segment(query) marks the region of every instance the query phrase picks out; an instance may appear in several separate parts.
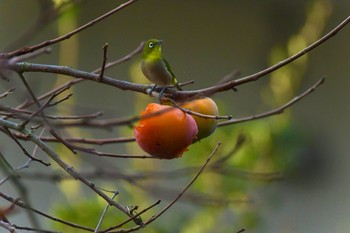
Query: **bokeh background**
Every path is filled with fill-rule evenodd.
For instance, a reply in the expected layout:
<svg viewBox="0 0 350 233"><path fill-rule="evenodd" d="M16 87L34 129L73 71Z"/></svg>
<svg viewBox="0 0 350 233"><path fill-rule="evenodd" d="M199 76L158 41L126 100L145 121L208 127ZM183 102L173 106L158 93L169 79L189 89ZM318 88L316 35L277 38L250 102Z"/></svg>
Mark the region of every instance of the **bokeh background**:
<svg viewBox="0 0 350 233"><path fill-rule="evenodd" d="M223 152L231 149L240 133L247 139L243 147L227 165L232 168L251 172L249 178L239 175L211 173L202 176L192 190L199 194L207 194L237 200L226 204L188 201L178 202L171 210L142 232L234 232L244 227L249 232L349 232L350 192L349 180L350 98L350 30L349 25L334 37L304 57L282 69L257 81L240 86L237 92L227 92L216 94L213 98L218 104L222 115L232 114L235 118L257 114L277 107L293 98L321 78L326 77L325 84L282 115L274 116L268 119L219 128L207 141L197 144L182 158L175 161L126 161L96 158L86 155L65 158L81 170L92 168L92 163L104 169L118 169L127 167L123 172L132 173L156 170L168 171L202 164L218 140L223 142ZM350 1L313 0L279 1L198 1L141 0L66 41L52 47L52 53L30 60L37 63L67 65L80 70L90 71L100 67L103 44L108 43L108 61L122 57L137 47L141 41L151 38L160 38L164 40L163 51L181 82L194 80L194 84L186 89L196 89L214 85L232 71L240 70L240 77L257 72L297 52L323 35L349 16ZM57 109L58 113L82 113L103 109L105 118L132 116L145 106L146 102L155 101L145 96L94 83L86 82L73 88L74 96L70 102ZM77 185L75 181L55 182L36 181L27 179L29 195L35 207L64 217L69 216L78 222L82 211L72 212L80 208L85 212L96 207L97 218L104 204L91 204L94 197L92 192ZM58 19L51 22L19 46L34 44L63 34L95 18L119 5L123 1L98 1L86 0L71 8ZM0 48L9 50L11 46L35 21L44 1L1 0L0 5ZM98 180L98 185L121 190L121 202L133 202L145 207L160 198L166 203L175 196L192 176L179 179L164 179L144 182L145 187L152 188L155 183L173 190L170 194L161 189L159 194L156 190L141 191L124 181ZM117 79L147 83L139 74L138 65L139 57L106 71L106 75ZM43 93L52 87L70 79L66 77L37 73L27 75L36 93ZM6 136L0 134L0 149L15 168L26 160ZM104 131L69 131L73 135L104 137L131 136L133 131L125 127ZM103 151L137 153L135 144L103 146ZM19 104L26 94L16 92L16 98L0 100L8 105ZM10 217L11 222L27 223L26 215L19 213ZM16 190L10 183L0 186L0 191L16 195ZM19 82L15 76L9 83L1 81L1 92ZM22 174L40 171L47 171L42 166L34 164ZM271 180L264 176L253 175L280 172L283 176ZM86 199L80 207L72 206L73 200ZM54 148L60 152L63 148L53 144ZM52 227L51 223L44 221L43 226ZM0 200L2 207L8 203Z"/></svg>

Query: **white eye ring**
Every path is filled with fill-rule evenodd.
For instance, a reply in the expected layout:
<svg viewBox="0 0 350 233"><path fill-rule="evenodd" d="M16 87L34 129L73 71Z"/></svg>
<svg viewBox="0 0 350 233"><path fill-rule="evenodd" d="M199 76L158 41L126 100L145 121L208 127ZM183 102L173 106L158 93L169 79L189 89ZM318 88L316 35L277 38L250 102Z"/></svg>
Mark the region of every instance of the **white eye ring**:
<svg viewBox="0 0 350 233"><path fill-rule="evenodd" d="M154 45L151 41L148 45L149 48L153 48Z"/></svg>

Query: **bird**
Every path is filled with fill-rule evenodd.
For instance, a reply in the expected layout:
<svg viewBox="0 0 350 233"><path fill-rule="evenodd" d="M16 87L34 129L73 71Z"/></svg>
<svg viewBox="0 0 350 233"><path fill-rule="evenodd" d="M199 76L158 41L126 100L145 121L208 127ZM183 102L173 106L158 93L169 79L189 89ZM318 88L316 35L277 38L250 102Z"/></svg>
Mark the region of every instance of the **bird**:
<svg viewBox="0 0 350 233"><path fill-rule="evenodd" d="M166 59L162 56L162 48L161 46L163 41L158 39L149 39L144 45L141 61L141 69L146 78L156 85L165 86L173 84L177 89L177 90L182 91L182 89L179 84L175 76L175 75ZM153 90L155 86L151 89ZM161 91L163 92L165 88Z"/></svg>

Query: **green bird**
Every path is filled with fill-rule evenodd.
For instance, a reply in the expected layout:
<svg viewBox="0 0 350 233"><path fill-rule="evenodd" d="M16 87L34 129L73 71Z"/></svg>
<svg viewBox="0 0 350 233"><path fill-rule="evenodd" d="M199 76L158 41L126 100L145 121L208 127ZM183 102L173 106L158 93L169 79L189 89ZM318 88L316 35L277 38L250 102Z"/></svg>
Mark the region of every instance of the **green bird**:
<svg viewBox="0 0 350 233"><path fill-rule="evenodd" d="M183 89L179 85L177 80L167 60L163 58L162 53L161 47L162 43L162 40L154 39L150 39L144 45L141 63L141 67L142 71L146 78L157 85L164 86L174 84L176 88L181 91Z"/></svg>

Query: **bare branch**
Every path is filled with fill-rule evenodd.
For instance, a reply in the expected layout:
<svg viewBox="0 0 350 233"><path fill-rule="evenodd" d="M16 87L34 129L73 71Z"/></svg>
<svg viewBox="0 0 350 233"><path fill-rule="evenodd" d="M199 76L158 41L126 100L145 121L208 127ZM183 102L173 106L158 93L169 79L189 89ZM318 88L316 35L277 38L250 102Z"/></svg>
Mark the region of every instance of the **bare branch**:
<svg viewBox="0 0 350 233"><path fill-rule="evenodd" d="M133 51L125 56L115 61L107 63L105 66L105 69L107 69L120 64L124 62L129 60L142 51L144 44L144 42L141 42L137 48ZM101 68L95 69L97 70L92 71L92 73L99 73L101 72Z"/></svg>
<svg viewBox="0 0 350 233"><path fill-rule="evenodd" d="M280 68L304 55L320 45L335 35L350 22L350 16L324 36L296 54L266 69L252 75L247 76L240 79L234 80L224 84L193 91L182 91L166 90L170 96L165 93L165 97L172 98L176 100L182 100L199 94L204 96L208 96L218 92L226 91L248 82L255 81L264 76ZM17 72L43 72L56 73L97 82L101 81L99 75L81 71L75 70L69 67L64 67L60 66L25 63L6 63L2 64L3 68L13 70ZM103 83L109 85L125 90L130 90L141 93L148 94L148 85L141 85L115 79L104 76L103 79Z"/></svg>
<svg viewBox="0 0 350 233"><path fill-rule="evenodd" d="M232 117L232 115L224 116L214 115L210 115L204 114L190 110L191 109L183 108L182 105L184 104L178 104L174 101L170 99L167 98L166 100L171 102L173 106L188 114L200 117L200 118L209 119L216 119L214 120L222 119L226 119L230 120Z"/></svg>
<svg viewBox="0 0 350 233"><path fill-rule="evenodd" d="M334 36L347 25L350 21L350 16L349 16L324 36L302 50L294 55L286 59L281 61L274 65L256 73L239 79L228 82L224 84L193 91L184 91L180 92L172 93L173 99L182 99L185 97L196 95L200 93L205 96L209 96L215 93L222 92L227 90L231 90L231 89L243 84L250 82L255 81L264 76L288 64L306 54L319 46Z"/></svg>
<svg viewBox="0 0 350 233"><path fill-rule="evenodd" d="M165 207L157 214L153 216L143 224L144 225L134 227L127 230L122 229L122 230L115 232L131 232L139 229L151 223L161 216L164 213L178 201L188 189L195 181L203 171L213 156L217 151L221 143L219 142L214 149L198 172L193 178L183 189L173 201L171 202Z"/></svg>
<svg viewBox="0 0 350 233"><path fill-rule="evenodd" d="M85 80L81 78L75 78L77 79L72 80L61 85L38 97L38 100L42 100L63 89L66 89L70 87L83 81ZM107 63L105 66L105 70L114 66L122 63L129 60L141 52L144 44L144 42L142 42L137 48L128 54L121 58L113 62ZM31 101L29 101L20 106L20 108L24 108L29 106L33 104L35 102ZM99 73L101 70L101 68L95 69L97 70L92 71L92 73Z"/></svg>
<svg viewBox="0 0 350 233"><path fill-rule="evenodd" d="M7 45L4 51L9 51L15 49L24 44L26 44L36 35L53 21L57 19L70 9L68 8L71 7L77 2L82 0L73 0L69 1L62 1L58 7L54 6L54 2L46 1L38 2L40 7L40 11L35 21L17 38L12 41L9 45ZM32 52L35 53L36 51Z"/></svg>
<svg viewBox="0 0 350 233"><path fill-rule="evenodd" d="M120 143L124 143L135 142L135 138L134 137L130 137L110 138L97 139L81 138L75 138L71 137L73 138L62 138L67 142L71 142L84 144L99 145L111 144ZM45 142L51 142L60 143L60 142L57 138L53 137L44 137L40 137L40 139ZM12 132L15 137L22 140L29 140L29 136L21 134L17 132Z"/></svg>
<svg viewBox="0 0 350 233"><path fill-rule="evenodd" d="M42 114L42 111L48 106L55 96L53 94L49 99L34 112L21 123L20 122L21 127L25 127L33 118L39 114Z"/></svg>
<svg viewBox="0 0 350 233"><path fill-rule="evenodd" d="M110 231L121 227L129 222L134 220L136 218L140 216L144 213L146 212L157 205L158 205L162 202L159 199L158 201L151 205L132 217L133 218L130 218L116 226L108 228L108 229L98 232L101 233L110 232Z"/></svg>
<svg viewBox="0 0 350 233"><path fill-rule="evenodd" d="M227 206L231 204L248 204L253 201L248 197L238 197L234 198L227 196L224 194L219 195L215 195L203 192L187 191L185 195L183 196L181 200L183 203L187 203L191 205L195 205L204 206L202 205L220 207ZM150 194L162 199L167 200L171 199L175 192L176 193L175 189L154 185L147 185L140 188L147 190Z"/></svg>
<svg viewBox="0 0 350 233"><path fill-rule="evenodd" d="M0 220L0 227L1 227L7 230L12 233L18 233L14 227L9 223L2 220Z"/></svg>
<svg viewBox="0 0 350 233"><path fill-rule="evenodd" d="M20 148L24 154L25 155L31 159L32 160L40 163L46 166L50 166L51 164L47 162L45 162L41 160L36 158L29 153L18 140L8 128L5 128L5 131L9 137L13 139L15 142Z"/></svg>
<svg viewBox="0 0 350 233"><path fill-rule="evenodd" d="M62 144L72 151L72 153L76 154L76 152L71 146L70 148L70 144L65 141L64 140L56 131L49 122L46 117L43 111L40 111L40 113L45 124L49 129L49 132L60 141L62 142ZM30 95L32 99L39 109L41 109L41 105L39 101L35 95L33 91L26 80L23 74L24 73L18 73L18 74L23 82ZM20 129L23 129L25 125L20 124L18 125Z"/></svg>
<svg viewBox="0 0 350 233"><path fill-rule="evenodd" d="M27 110L26 110L19 108L14 108L6 106L0 105L0 110L2 110L5 112L0 112L1 115L9 117L25 119L29 119L29 116L26 115L33 115L34 112ZM50 115L46 114L45 116L49 119L56 120L89 120L94 119L104 114L103 113L102 111L99 111L91 114L79 115L66 116L56 115ZM33 121L37 122L39 121L35 118L34 117ZM58 101L53 104L58 104L58 102L62 102L62 100ZM52 105L47 106L52 108Z"/></svg>
<svg viewBox="0 0 350 233"><path fill-rule="evenodd" d="M100 228L101 222L102 224L103 219L105 216L109 207L110 207L110 204L107 204L102 214L96 227L94 231L94 233L97 233L99 228ZM119 193L120 192L116 191L111 198L113 200ZM104 65L103 66L104 68Z"/></svg>
<svg viewBox="0 0 350 233"><path fill-rule="evenodd" d="M264 113L252 116L236 119L234 119L219 123L218 126L222 126L239 123L268 117L274 115L283 113L283 111L292 105L296 103L312 92L324 82L325 78L322 78L319 80L312 86L307 90L300 95L293 98L292 100L285 104L281 106L280 107Z"/></svg>
<svg viewBox="0 0 350 233"><path fill-rule="evenodd" d="M96 23L112 15L120 10L137 1L138 0L129 0L110 11L101 16L74 30L66 34L51 40L48 40L33 46L29 47L24 47L18 50L8 53L6 53L0 54L0 58L10 58L28 53L32 52L34 51L57 43L70 38L72 36L84 30L89 27L93 26Z"/></svg>
<svg viewBox="0 0 350 233"><path fill-rule="evenodd" d="M2 169L12 182L14 186L20 194L21 195L21 199L23 199L27 206L31 206L26 186L21 182L17 173L13 167L5 160L3 155L0 152L1 158L0 165ZM28 215L28 218L33 226L35 227L39 227L39 223L36 217L32 212L26 210L26 214ZM18 202L18 198L13 202Z"/></svg>
<svg viewBox="0 0 350 233"><path fill-rule="evenodd" d="M21 226L13 224L12 225L15 229L20 230L30 231L38 233L62 233L60 232L54 231L41 229L37 228L29 227L25 226Z"/></svg>
<svg viewBox="0 0 350 233"><path fill-rule="evenodd" d="M13 63L19 62L31 59L39 56L43 54L50 54L52 50L52 48L50 47L46 47L37 50L31 53L24 54L20 56L10 59L10 62Z"/></svg>
<svg viewBox="0 0 350 233"><path fill-rule="evenodd" d="M0 99L3 98L7 97L9 94L14 93L12 92L16 89L14 88L12 88L6 91L0 95Z"/></svg>
<svg viewBox="0 0 350 233"><path fill-rule="evenodd" d="M88 231L93 232L93 229L66 221L50 215L46 213L27 205L21 201L10 196L2 192L0 192L0 196L10 202L22 208L33 212L47 218L60 223L79 229L87 230Z"/></svg>
<svg viewBox="0 0 350 233"><path fill-rule="evenodd" d="M126 61L142 51L144 41L132 52L117 60L107 63L107 53L108 43L103 48L102 66L92 72L88 72L64 66L29 63L22 61L50 52L50 46L61 42L88 28L137 1L138 0L125 0L123 4L66 34L28 47L24 47L8 53L0 53L0 78L9 82L8 71L17 72L31 98L14 107L0 104L0 130L12 139L29 159L23 164L14 169L4 156L0 153L7 176L0 181L0 185L4 184L7 180L11 180L18 190L23 201L19 200L0 192L0 196L26 211L33 227L23 227L12 224L0 215L0 227L13 232L19 229L23 230L52 233L55 231L40 229L36 221L37 214L71 227L91 232L130 232L138 230L153 222L172 207L181 198L192 203L227 205L237 200L209 194L192 192L188 190L204 171L237 178L267 181L275 180L283 178L283 174L278 171L263 173L245 170L227 166L228 162L242 146L245 141L245 137L241 135L231 143L230 151L212 162L213 155L217 153L221 143L217 144L204 163L198 166L188 166L175 169L140 171L130 171L125 168L112 170L100 164L93 164L95 171L88 171L78 172L55 151L48 142L60 143L64 145L74 153L86 154L103 157L135 159L160 159L147 155L139 155L101 152L96 145L103 145L117 143L135 142L135 138L131 137L123 138L94 138L64 137L74 129L68 127L79 127L84 130L91 130L86 127L95 127L99 129L109 129L113 126L123 125L132 127L134 122L159 115L172 109L163 110L155 113L120 118L106 119L97 118L102 112L84 115L56 116L46 114L47 108L61 104L73 94L66 94L62 97L55 99L58 95L72 86L86 80L108 85L123 90L136 92L148 95L150 90L150 86L124 81L115 77L105 77L105 70ZM23 179L32 179L56 182L65 179L74 179L88 187L95 194L106 200L106 206L95 229L82 226L49 215L31 206L26 191L28 187L22 184ZM257 115L235 119L231 115L225 116L200 114L184 108L179 103L203 96L209 96L219 92L234 90L240 85L250 82L256 81L308 53L333 37L350 22L350 16L324 36L292 56L254 74L233 80L238 73L230 73L214 86L196 90L180 91L169 89L164 94L164 98L186 113L209 119L225 119L218 126L224 126L263 118L279 114L311 93L325 81L323 77L308 89L280 107ZM148 179L158 180L163 179L172 180L189 176L194 176L176 197L156 214L144 222L140 219L142 214L160 203L159 201L139 213L136 213L138 206L126 206L114 200L117 192L110 198L105 191L94 184L92 179L115 180L131 183L132 188L139 188L151 195L160 191L168 195L164 199L169 198L170 193L176 195L175 190L147 183ZM68 76L74 79L53 89L49 89L38 98L25 77L25 72L35 72L48 73L47 78L53 77L57 74ZM22 170L30 165L32 161L39 162L47 166L51 164L38 160L36 155L38 147L66 173L36 171L32 173ZM126 221L105 230L99 230L101 223L110 205L114 207L129 217ZM29 153L21 140L29 141L34 147L32 154ZM0 99L8 96L15 89L9 89L0 95ZM151 95L157 97L162 87L157 87ZM122 230L129 221L133 221L136 225ZM35 131L39 126L43 128L40 134ZM180 83L180 85L186 85L194 82ZM42 136L49 131L50 136ZM246 230L241 228L238 233ZM145 185L138 181L144 181ZM29 108L34 104L34 108Z"/></svg>
<svg viewBox="0 0 350 233"><path fill-rule="evenodd" d="M60 156L50 147L42 141L41 142L40 138L35 135L30 131L24 128L19 128L19 125L9 121L0 118L0 126L1 126L13 129L19 131L24 134L29 136L30 140L35 144L37 145L53 160L65 171L76 179L80 181L91 189L101 197L108 203L114 206L129 216L129 215L128 211L126 207L119 204L110 199L107 195L97 188L96 188L94 184L78 173L74 168L70 166L60 159Z"/></svg>
<svg viewBox="0 0 350 233"><path fill-rule="evenodd" d="M102 81L104 74L106 63L107 59L107 55L108 43L106 43L103 47L103 56L101 70L99 77L100 82Z"/></svg>

